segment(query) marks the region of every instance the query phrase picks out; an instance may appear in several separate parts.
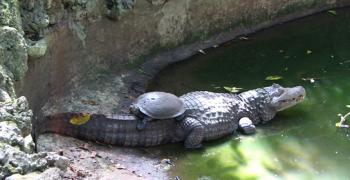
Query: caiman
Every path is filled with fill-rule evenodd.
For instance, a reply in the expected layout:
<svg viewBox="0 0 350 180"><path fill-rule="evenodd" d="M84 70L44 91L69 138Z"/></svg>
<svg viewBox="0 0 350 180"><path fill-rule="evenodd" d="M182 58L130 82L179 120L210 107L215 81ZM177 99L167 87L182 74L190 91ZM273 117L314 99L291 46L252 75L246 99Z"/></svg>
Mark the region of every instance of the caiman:
<svg viewBox="0 0 350 180"><path fill-rule="evenodd" d="M277 84L273 84L272 86L251 90L237 94L229 93L216 93L205 91L197 91L188 93L179 97L184 102L186 110L185 118L181 121L177 121L173 119L166 119L149 121L144 130L137 130L137 117L132 114L105 115L101 114L73 113L73 112L61 113L45 116L36 128L36 135L46 133L56 133L73 137L115 145L124 146L140 146L145 147L159 145L167 143L184 142L185 148L196 148L201 147L202 141L213 140L229 135L240 129L240 120L244 119L253 124L249 127L255 129L254 125L264 123L274 118L276 113L292 106L302 101L306 95L304 87L298 86L290 88L285 88Z"/></svg>

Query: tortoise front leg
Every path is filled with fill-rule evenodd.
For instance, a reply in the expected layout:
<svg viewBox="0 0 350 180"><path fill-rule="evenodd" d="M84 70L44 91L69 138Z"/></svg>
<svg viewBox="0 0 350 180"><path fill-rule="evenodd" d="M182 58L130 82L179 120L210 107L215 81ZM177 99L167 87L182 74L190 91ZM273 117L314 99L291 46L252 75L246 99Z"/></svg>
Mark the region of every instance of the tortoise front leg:
<svg viewBox="0 0 350 180"><path fill-rule="evenodd" d="M146 127L147 122L152 120L152 118L147 116L146 117L140 118L138 119L137 126L136 125L137 130L138 130L140 131L145 129Z"/></svg>

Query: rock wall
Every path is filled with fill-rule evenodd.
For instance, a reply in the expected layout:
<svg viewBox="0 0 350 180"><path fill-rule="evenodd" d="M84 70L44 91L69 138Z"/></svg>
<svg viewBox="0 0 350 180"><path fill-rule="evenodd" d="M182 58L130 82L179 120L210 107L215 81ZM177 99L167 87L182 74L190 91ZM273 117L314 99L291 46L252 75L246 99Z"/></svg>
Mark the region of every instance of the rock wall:
<svg viewBox="0 0 350 180"><path fill-rule="evenodd" d="M87 77L91 80L95 80L100 72L108 71L110 76L118 76L126 80L120 84L131 85L135 88L135 82L142 83L147 74L153 74L168 64L184 59L194 54L200 49L204 49L229 40L241 34L248 33L280 23L327 9L349 5L349 0L201 0L55 0L1 0L0 5L0 138L0 179L15 173L23 174L32 171L42 171L49 165L53 165L57 162L66 162L63 157L57 155L39 154L34 154L30 136L32 113L28 106L27 97L34 112L38 111L50 96L64 94L68 92L76 83ZM26 96L18 98L16 94Z"/></svg>
<svg viewBox="0 0 350 180"><path fill-rule="evenodd" d="M68 164L68 159L55 153L34 153L34 144L31 136L32 126L31 122L33 114L29 107L27 100L24 96L17 97L14 87L14 82L23 78L28 68L27 64L28 56L27 45L22 27L19 1L13 0L0 1L0 179L4 179L9 176L16 173L23 174L34 171L43 171L49 166L56 166L65 169Z"/></svg>
<svg viewBox="0 0 350 180"><path fill-rule="evenodd" d="M220 43L229 40L240 34L250 32L292 19L304 16L326 9L348 5L350 1L346 0L265 0L261 1L247 0L140 0L77 0L39 1L27 0L22 2L21 8L24 36L27 40L29 63L29 70L23 81L16 84L19 94L26 96L35 112L41 107L47 98L53 95L65 94L75 84L70 82L79 80L87 74L91 76L107 70L112 70L116 76L120 76L127 71L134 68L139 68L141 64L160 52L175 52L179 46L192 45L192 49L184 49L180 52L166 56L156 62L165 65L169 64L169 58L173 62L187 57L194 54L199 48L206 48L213 44L207 42ZM159 69L163 67L153 68L153 64L151 69Z"/></svg>

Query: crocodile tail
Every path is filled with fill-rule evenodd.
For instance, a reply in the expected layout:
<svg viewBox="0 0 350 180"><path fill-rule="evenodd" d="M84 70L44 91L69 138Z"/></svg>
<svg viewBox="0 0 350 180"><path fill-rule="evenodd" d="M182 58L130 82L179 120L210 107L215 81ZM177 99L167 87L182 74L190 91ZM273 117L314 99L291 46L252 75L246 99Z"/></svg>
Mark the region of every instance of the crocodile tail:
<svg viewBox="0 0 350 180"><path fill-rule="evenodd" d="M61 113L45 116L36 128L36 136L45 133L55 133L59 134L87 140L96 141L108 144L127 146L152 146L166 143L170 141L168 134L174 127L174 121L154 121L148 123L146 129L139 131L136 128L137 122L134 116L130 115L119 115L107 116L100 114L70 113Z"/></svg>
<svg viewBox="0 0 350 180"><path fill-rule="evenodd" d="M115 144L116 138L112 135L115 134L122 133L129 129L136 126L135 124L136 122L131 120L135 120L134 116L126 115L119 115L108 117L102 114L96 114L80 113L69 112L65 113L61 113L45 116L37 126L35 130L36 130L36 136L45 133L55 133L68 136L74 137L76 138L102 142L110 144Z"/></svg>
<svg viewBox="0 0 350 180"><path fill-rule="evenodd" d="M59 113L57 114L50 115L43 117L45 118L40 119L40 121L35 124L35 131L36 135L39 135L45 133L55 133L67 135L71 135L71 137L74 133L73 129L77 128L72 125L74 124L70 124L70 120L74 117L79 117L81 113Z"/></svg>

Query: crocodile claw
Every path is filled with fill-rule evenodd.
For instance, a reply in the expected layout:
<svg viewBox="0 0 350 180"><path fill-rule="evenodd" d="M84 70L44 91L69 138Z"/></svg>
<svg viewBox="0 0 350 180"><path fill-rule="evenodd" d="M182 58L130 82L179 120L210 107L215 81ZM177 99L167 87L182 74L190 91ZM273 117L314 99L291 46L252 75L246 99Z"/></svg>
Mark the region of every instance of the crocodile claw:
<svg viewBox="0 0 350 180"><path fill-rule="evenodd" d="M191 145L185 144L185 148L190 149L199 149L203 147L203 145L201 144L195 145Z"/></svg>

